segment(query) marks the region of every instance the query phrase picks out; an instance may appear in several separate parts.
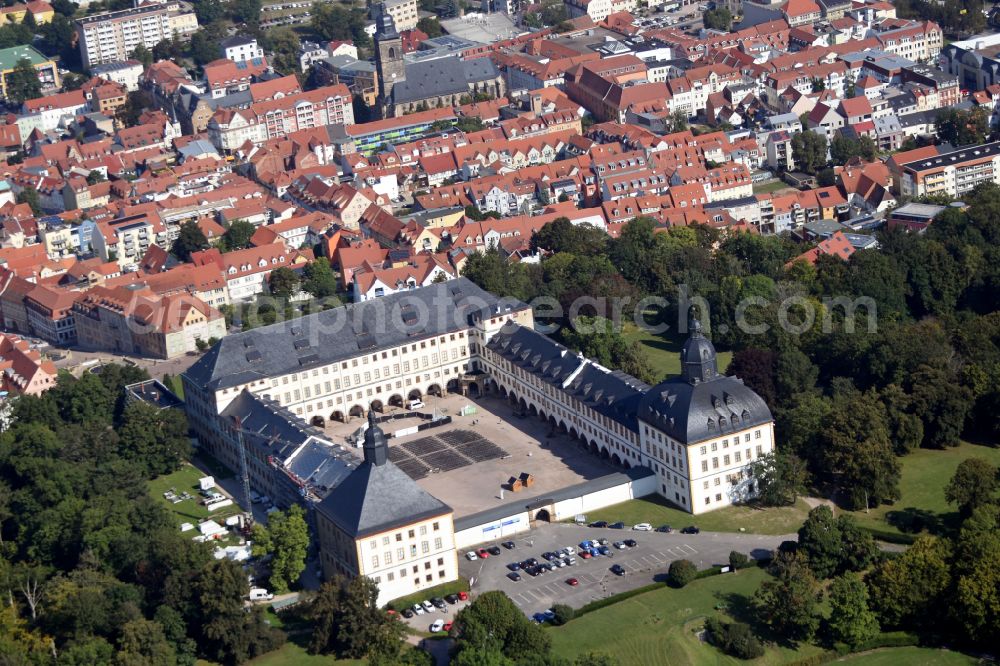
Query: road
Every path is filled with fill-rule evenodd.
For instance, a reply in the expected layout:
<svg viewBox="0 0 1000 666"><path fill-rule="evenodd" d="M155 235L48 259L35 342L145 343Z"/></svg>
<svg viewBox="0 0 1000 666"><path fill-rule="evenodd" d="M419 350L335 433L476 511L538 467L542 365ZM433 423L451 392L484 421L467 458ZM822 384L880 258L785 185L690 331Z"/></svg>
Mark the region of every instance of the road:
<svg viewBox="0 0 1000 666"><path fill-rule="evenodd" d="M473 592L498 589L503 591L528 615L548 609L555 603L563 603L578 608L590 602L662 580L671 561L688 558L700 569L727 564L729 553L736 550L754 557L764 556L786 540L796 540L796 535L773 536L735 533L703 533L696 535L588 528L569 524L545 525L515 539L516 548L512 551L503 548L501 555L484 560L470 561L461 553L459 571L462 576L473 580ZM612 547L613 557L600 557L587 560L577 557L577 564L534 577L524 574L517 583L507 578L509 563L533 557L542 562L541 553L578 545L583 539L608 538L609 543L630 538L637 541L637 547L619 551ZM621 564L628 573L620 577L610 572L612 564ZM579 585L571 586L565 581L575 577Z"/></svg>

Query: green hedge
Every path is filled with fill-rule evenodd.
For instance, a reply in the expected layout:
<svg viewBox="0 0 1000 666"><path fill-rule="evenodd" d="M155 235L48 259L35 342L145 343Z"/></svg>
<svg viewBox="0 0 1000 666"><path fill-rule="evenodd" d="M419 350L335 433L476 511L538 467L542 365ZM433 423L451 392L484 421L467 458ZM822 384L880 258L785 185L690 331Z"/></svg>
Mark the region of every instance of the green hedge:
<svg viewBox="0 0 1000 666"><path fill-rule="evenodd" d="M870 533L875 539L889 543L904 545L912 545L915 541L918 535L905 534L872 528L867 526L861 526L862 529Z"/></svg>
<svg viewBox="0 0 1000 666"><path fill-rule="evenodd" d="M575 619L583 615L648 592L664 587L664 583L653 583L648 585L605 598L593 601L576 610Z"/></svg>

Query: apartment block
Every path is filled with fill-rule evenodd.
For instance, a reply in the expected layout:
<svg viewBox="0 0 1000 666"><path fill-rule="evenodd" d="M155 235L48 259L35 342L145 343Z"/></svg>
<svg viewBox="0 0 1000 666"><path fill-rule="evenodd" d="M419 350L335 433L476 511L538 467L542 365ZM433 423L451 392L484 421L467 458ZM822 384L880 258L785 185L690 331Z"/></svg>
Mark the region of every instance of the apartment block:
<svg viewBox="0 0 1000 666"><path fill-rule="evenodd" d="M175 34L183 38L198 30L197 18L190 4L175 1L92 15L76 20L76 27L83 66L89 68L94 65L127 60L137 46L142 45L150 49L162 40L172 38Z"/></svg>
<svg viewBox="0 0 1000 666"><path fill-rule="evenodd" d="M901 176L899 186L901 195L913 198L937 194L942 194L952 198L963 197L980 184L988 182L1000 183L1000 141L977 146L971 146L921 159L900 165Z"/></svg>

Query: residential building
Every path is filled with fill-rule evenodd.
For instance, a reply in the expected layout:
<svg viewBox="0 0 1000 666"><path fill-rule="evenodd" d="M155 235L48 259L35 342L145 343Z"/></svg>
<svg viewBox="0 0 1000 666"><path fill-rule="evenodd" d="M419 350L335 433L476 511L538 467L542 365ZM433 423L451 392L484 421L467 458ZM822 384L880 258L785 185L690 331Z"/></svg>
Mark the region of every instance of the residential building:
<svg viewBox="0 0 1000 666"><path fill-rule="evenodd" d="M96 14L80 18L75 21L81 57L84 68L103 63L124 61L130 57L137 46L142 45L151 50L159 42L176 37L185 38L198 29L198 21L191 5L181 0L169 0L161 3L146 3L133 8Z"/></svg>
<svg viewBox="0 0 1000 666"><path fill-rule="evenodd" d="M910 198L934 195L942 195L955 199L963 197L981 184L989 182L1000 183L1000 141L985 144L970 146L900 164L900 179L898 185L900 194Z"/></svg>
<svg viewBox="0 0 1000 666"><path fill-rule="evenodd" d="M417 0L384 0L380 5L372 3L373 11L389 13L398 31L403 31L411 30L416 28L419 19L418 10L419 9Z"/></svg>
<svg viewBox="0 0 1000 666"><path fill-rule="evenodd" d="M197 344L199 340L206 344L210 339L221 339L227 332L224 316L217 310L187 293L159 296L147 288L115 287L94 286L90 288L73 306L76 325L77 341L80 346L90 349L168 359L199 350Z"/></svg>
<svg viewBox="0 0 1000 666"><path fill-rule="evenodd" d="M42 85L42 91L47 92L59 89L61 85L61 80L56 61L46 56L30 45L0 49L0 94L6 99L8 78L20 61L27 59L38 74L39 80Z"/></svg>
<svg viewBox="0 0 1000 666"><path fill-rule="evenodd" d="M0 389L9 394L18 395L37 395L55 386L58 372L53 362L45 358L26 341L11 333L0 333Z"/></svg>
<svg viewBox="0 0 1000 666"><path fill-rule="evenodd" d="M235 35L223 40L220 45L221 52L223 58L239 63L251 60L258 60L264 58L264 51L259 45L256 38L239 35Z"/></svg>
<svg viewBox="0 0 1000 666"><path fill-rule="evenodd" d="M144 71L143 65L139 60L129 60L105 63L91 67L90 71L93 76L105 79L123 85L131 92L139 89L140 80Z"/></svg>

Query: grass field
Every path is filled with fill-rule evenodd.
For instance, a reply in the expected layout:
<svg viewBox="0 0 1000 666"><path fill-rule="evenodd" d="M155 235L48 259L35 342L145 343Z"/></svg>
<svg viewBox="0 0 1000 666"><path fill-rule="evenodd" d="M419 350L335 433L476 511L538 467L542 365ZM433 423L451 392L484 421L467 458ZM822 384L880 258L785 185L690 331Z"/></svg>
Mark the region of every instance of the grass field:
<svg viewBox="0 0 1000 666"><path fill-rule="evenodd" d="M760 569L746 569L736 574L716 576L694 582L681 590L664 587L587 614L564 626L551 629L554 652L560 656L573 658L590 652L603 652L616 658L621 666L642 666L722 664L739 664L739 660L725 656L712 646L703 643L696 635L706 617L720 613L716 608L723 605L738 610L768 575ZM808 657L821 651L816 646L804 645L797 650L770 647L764 657L754 662L758 664L778 664Z"/></svg>
<svg viewBox="0 0 1000 666"><path fill-rule="evenodd" d="M907 666L961 666L978 663L975 659L962 653L932 648L909 647L882 649L846 657L835 662L841 664L850 664L854 666L897 666L903 664Z"/></svg>
<svg viewBox="0 0 1000 666"><path fill-rule="evenodd" d="M339 660L329 656L309 654L304 647L294 642L290 641L280 649L247 662L247 666L360 666L368 662L362 660Z"/></svg>
<svg viewBox="0 0 1000 666"><path fill-rule="evenodd" d="M669 332L665 335L656 335L629 323L624 328L623 335L627 340L638 342L642 349L647 355L648 360L656 376L660 379L680 374L681 370L679 354L685 340L685 336L673 335ZM731 352L724 351L718 353L718 364L720 372L724 372L733 357Z"/></svg>
<svg viewBox="0 0 1000 666"><path fill-rule="evenodd" d="M901 499L892 505L885 505L865 511L851 512L860 523L876 529L892 531L919 532L923 526L934 533L957 527L958 514L954 506L947 503L944 494L945 487L962 461L971 457L985 458L995 465L1000 465L1000 449L966 443L958 447L941 450L918 449L903 457L900 483Z"/></svg>
<svg viewBox="0 0 1000 666"><path fill-rule="evenodd" d="M158 477L149 483L150 493L176 516L178 525L184 522L196 524L200 521L210 517L220 523L227 517L240 513L240 508L236 503L209 513L205 507L199 503L200 497L198 493L198 479L204 476L204 473L189 464L185 463L179 470L171 474ZM173 505L163 497L163 493L172 488L178 493L186 491L195 497Z"/></svg>
<svg viewBox="0 0 1000 666"><path fill-rule="evenodd" d="M633 500L596 511L587 513L587 521L605 520L609 522L624 521L628 526L647 521L655 527L666 524L676 529L693 524L706 531L736 532L743 528L752 533L780 535L796 532L808 515L809 507L802 498L793 506L780 508L760 509L743 506L730 507L695 517L687 512L674 508L657 494L646 498Z"/></svg>
<svg viewBox="0 0 1000 666"><path fill-rule="evenodd" d="M795 190L786 183L779 179L752 185L754 194L770 193L786 189Z"/></svg>

